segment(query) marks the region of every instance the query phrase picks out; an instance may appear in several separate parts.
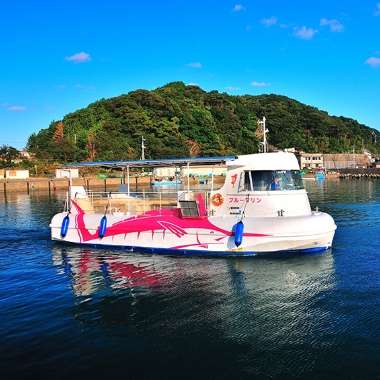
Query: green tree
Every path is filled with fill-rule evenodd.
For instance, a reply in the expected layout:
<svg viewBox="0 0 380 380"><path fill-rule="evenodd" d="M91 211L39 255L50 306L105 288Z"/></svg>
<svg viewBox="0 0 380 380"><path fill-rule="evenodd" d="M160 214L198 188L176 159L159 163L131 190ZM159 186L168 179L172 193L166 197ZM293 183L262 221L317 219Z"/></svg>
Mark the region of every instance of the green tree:
<svg viewBox="0 0 380 380"><path fill-rule="evenodd" d="M336 117L314 107L306 105L287 97L273 94L233 96L215 91L206 92L198 86L186 85L182 82L173 82L151 91L141 89L109 99L102 99L84 108L67 115L59 122L52 121L48 127L30 135L26 146L38 159L81 160L97 160L139 158L141 150L141 137L146 138L146 158L164 158L190 155L204 156L254 153L258 151L260 140L257 121L266 116L268 130L267 141L273 147L279 149L292 148L312 152L343 153L354 148L357 152L368 149L374 154L379 153L380 132L343 116Z"/></svg>
<svg viewBox="0 0 380 380"><path fill-rule="evenodd" d="M14 160L18 158L20 156L19 151L15 148L11 146L7 145L4 145L0 146L0 167L4 168L7 167L12 167L15 165Z"/></svg>

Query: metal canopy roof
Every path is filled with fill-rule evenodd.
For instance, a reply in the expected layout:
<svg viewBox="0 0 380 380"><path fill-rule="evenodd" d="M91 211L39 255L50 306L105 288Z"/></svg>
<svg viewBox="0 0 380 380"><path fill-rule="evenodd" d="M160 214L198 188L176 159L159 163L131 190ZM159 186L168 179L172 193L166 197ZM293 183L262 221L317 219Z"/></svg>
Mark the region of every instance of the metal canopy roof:
<svg viewBox="0 0 380 380"><path fill-rule="evenodd" d="M156 159L158 160L142 160L120 161L89 162L85 162L73 164L63 165L61 167L69 168L92 167L98 166L98 167L119 169L130 168L141 168L148 167L146 168L163 167L178 167L182 166L207 165L217 165L224 164L228 161L235 160L238 156L220 156L218 157L190 158Z"/></svg>

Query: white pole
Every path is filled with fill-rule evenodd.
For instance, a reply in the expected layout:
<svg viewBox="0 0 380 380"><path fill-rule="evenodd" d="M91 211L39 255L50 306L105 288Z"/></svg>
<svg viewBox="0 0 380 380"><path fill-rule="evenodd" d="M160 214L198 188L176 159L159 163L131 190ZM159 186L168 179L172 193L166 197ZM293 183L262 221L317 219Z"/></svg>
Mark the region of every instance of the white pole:
<svg viewBox="0 0 380 380"><path fill-rule="evenodd" d="M190 175L189 170L189 161L187 164L187 182L188 192L189 194L190 184L190 180L189 173Z"/></svg>
<svg viewBox="0 0 380 380"><path fill-rule="evenodd" d="M127 184L128 188L127 192L128 206L127 215L130 215L130 183L129 168L129 164L127 167Z"/></svg>
<svg viewBox="0 0 380 380"><path fill-rule="evenodd" d="M267 118L263 117L263 120L258 122L258 124L262 124L264 126L262 127L263 133L263 142L261 143L263 146L263 152L266 153L267 149L267 144L266 133L270 131L266 128L265 122L266 124L266 119Z"/></svg>
<svg viewBox="0 0 380 380"><path fill-rule="evenodd" d="M214 187L214 166L212 166L212 171L211 186L211 191L213 191Z"/></svg>
<svg viewBox="0 0 380 380"><path fill-rule="evenodd" d="M266 133L269 131L267 131L265 123L266 123L266 119L267 118L263 117L263 137L264 135L263 139L264 153L266 153L267 142L266 137Z"/></svg>
<svg viewBox="0 0 380 380"><path fill-rule="evenodd" d="M142 150L141 156L141 160L145 160L145 156L144 152L145 148L144 143L145 140L143 136L142 137L142 142L141 146Z"/></svg>
<svg viewBox="0 0 380 380"><path fill-rule="evenodd" d="M130 195L130 183L129 168L129 164L127 167L127 176L128 192L128 199Z"/></svg>

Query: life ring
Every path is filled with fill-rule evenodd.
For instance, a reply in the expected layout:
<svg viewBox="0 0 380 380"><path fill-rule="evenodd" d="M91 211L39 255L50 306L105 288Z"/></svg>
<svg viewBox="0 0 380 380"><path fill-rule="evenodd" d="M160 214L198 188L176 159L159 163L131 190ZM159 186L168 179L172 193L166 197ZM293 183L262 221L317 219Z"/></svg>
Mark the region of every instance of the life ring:
<svg viewBox="0 0 380 380"><path fill-rule="evenodd" d="M213 205L217 206L221 206L224 202L224 198L223 197L220 193L217 193L212 196L212 201Z"/></svg>

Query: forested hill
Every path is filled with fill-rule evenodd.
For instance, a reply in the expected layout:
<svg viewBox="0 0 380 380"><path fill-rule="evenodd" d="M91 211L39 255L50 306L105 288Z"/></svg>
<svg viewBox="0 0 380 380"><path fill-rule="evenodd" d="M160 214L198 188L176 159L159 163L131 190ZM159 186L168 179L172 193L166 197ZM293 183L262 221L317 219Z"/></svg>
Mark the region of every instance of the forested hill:
<svg viewBox="0 0 380 380"><path fill-rule="evenodd" d="M270 130L267 135L268 143L277 149L292 148L309 152L342 153L354 150L358 153L366 149L375 154L379 152L376 141L380 136L380 132L359 123L355 120L341 116L337 117L284 96L275 95L243 96L233 96L215 91L207 92L198 87L180 82L173 82L152 91L138 90L110 99L101 99L85 108L69 114L60 121L53 121L48 128L30 136L26 148L36 153L37 157L69 162L91 160L99 161L104 160L140 159L142 138L145 138L145 159L161 158L190 157L255 153L259 151L261 141L259 121L266 117L266 127Z"/></svg>

